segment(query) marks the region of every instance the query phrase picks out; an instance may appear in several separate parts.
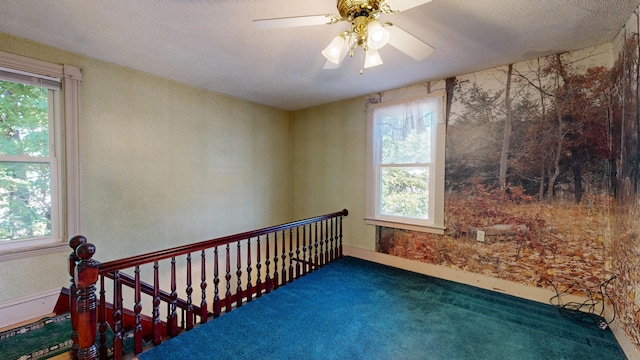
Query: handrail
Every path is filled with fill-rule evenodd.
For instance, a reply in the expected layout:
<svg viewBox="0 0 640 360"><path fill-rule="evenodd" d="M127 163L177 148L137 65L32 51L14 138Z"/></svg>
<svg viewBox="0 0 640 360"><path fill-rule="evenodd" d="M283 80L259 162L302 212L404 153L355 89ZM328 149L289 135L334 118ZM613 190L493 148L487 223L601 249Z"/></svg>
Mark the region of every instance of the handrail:
<svg viewBox="0 0 640 360"><path fill-rule="evenodd" d="M342 249L342 219L349 211L345 210L283 224L101 263L92 258L97 249L81 235L70 239L69 271L71 284L70 305L72 324L72 357L80 359L106 358L111 351L115 360L123 359L125 331L133 331L133 352L138 355L143 349L143 338L152 338L153 345L160 345L163 336L176 336L182 331L191 329L198 323L205 323L209 317L216 317L296 279L343 256ZM141 273L145 264L153 264L153 284L141 281ZM112 308L107 316L105 280L113 284L113 297ZM194 264L201 269L199 277L192 274L192 254L200 252L201 261ZM134 303L130 311L124 306L123 287L132 290L134 299L127 299L127 304ZM142 295L152 297L152 306L143 311ZM166 323L160 319L160 304L167 304ZM170 265L169 272L159 273L160 263ZM106 333L110 325L114 334L108 345ZM186 265L175 266L179 257L186 260ZM170 285L162 286L165 275L170 277ZM185 299L178 297L178 290L186 293ZM134 276L123 273L127 269L133 269ZM133 322L123 319L124 315L134 318ZM187 276L178 281L178 272ZM99 300L95 293L99 283ZM208 284L214 288L207 291Z"/></svg>
<svg viewBox="0 0 640 360"><path fill-rule="evenodd" d="M348 209L343 209L342 211L309 218L297 221L265 228L203 241L196 243L180 246L121 259L106 262L99 264L99 274L103 275L107 273L124 269L130 268L134 266L150 263L157 260L167 259L173 257L187 254L246 239L260 236L321 221L340 216L348 216Z"/></svg>

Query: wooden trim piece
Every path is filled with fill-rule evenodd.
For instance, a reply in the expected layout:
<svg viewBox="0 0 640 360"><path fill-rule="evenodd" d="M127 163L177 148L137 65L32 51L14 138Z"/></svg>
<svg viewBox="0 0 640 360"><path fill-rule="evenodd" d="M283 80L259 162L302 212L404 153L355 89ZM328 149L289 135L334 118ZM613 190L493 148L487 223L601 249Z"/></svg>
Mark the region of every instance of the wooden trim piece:
<svg viewBox="0 0 640 360"><path fill-rule="evenodd" d="M64 75L63 65L55 64L18 55L6 52L0 51L0 67L5 67L35 74L55 78L62 78Z"/></svg>
<svg viewBox="0 0 640 360"><path fill-rule="evenodd" d="M0 262L15 260L31 257L41 256L46 255L63 252L67 252L69 248L67 242L56 242L48 244L36 246L25 248L17 248L13 250L9 250L0 252Z"/></svg>
<svg viewBox="0 0 640 360"><path fill-rule="evenodd" d="M61 291L59 288L14 299L0 303L0 328L2 328L15 324L47 315L52 313Z"/></svg>

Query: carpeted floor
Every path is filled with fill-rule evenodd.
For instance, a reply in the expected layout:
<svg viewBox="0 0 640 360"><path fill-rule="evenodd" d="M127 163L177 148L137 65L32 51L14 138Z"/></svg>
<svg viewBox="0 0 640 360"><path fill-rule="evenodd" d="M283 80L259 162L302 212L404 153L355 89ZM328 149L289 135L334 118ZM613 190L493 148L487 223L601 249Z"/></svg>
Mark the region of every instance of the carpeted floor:
<svg viewBox="0 0 640 360"><path fill-rule="evenodd" d="M166 342L140 355L140 360L173 359L462 359L581 359L626 359L610 330L581 326L559 315L557 309L551 306L347 257L329 265L244 306Z"/></svg>
<svg viewBox="0 0 640 360"><path fill-rule="evenodd" d="M72 344L71 337L70 314L64 314L57 316L43 319L34 323L0 333L0 360L31 359L45 359L70 350Z"/></svg>

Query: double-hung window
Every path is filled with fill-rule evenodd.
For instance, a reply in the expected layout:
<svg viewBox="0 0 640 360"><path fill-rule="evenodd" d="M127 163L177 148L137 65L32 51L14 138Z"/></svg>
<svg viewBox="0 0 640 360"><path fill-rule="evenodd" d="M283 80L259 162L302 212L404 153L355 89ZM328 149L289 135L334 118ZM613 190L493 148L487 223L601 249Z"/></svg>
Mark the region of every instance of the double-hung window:
<svg viewBox="0 0 640 360"><path fill-rule="evenodd" d="M79 86L81 74L78 68L44 62L7 53L0 52L0 259L9 259L64 250L66 238L78 231L78 207L79 195L77 149L77 138L79 111Z"/></svg>
<svg viewBox="0 0 640 360"><path fill-rule="evenodd" d="M439 93L420 98L371 105L368 112L368 170L367 223L376 225L439 233L444 232L444 152L445 131L444 110L444 93Z"/></svg>

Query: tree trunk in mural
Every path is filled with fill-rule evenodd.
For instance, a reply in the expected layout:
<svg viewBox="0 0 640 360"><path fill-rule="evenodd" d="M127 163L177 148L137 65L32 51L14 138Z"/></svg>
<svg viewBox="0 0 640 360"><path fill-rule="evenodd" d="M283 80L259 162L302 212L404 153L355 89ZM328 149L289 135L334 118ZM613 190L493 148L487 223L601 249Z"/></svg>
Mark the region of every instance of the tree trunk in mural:
<svg viewBox="0 0 640 360"><path fill-rule="evenodd" d="M582 175L581 166L582 158L579 151L575 148L571 150L572 162L572 168L574 183L574 194L576 203L580 203L582 200L583 191L582 182Z"/></svg>
<svg viewBox="0 0 640 360"><path fill-rule="evenodd" d="M513 63L508 65L507 79L505 93L505 108L506 114L504 124L502 150L500 159L499 182L500 188L503 194L506 192L507 180L507 176L508 158L510 146L510 141L512 130L512 119L511 96L510 92L511 88L511 82L513 71Z"/></svg>
<svg viewBox="0 0 640 360"><path fill-rule="evenodd" d="M640 104L640 47L636 45L635 49L635 79L635 109L636 135L635 139L636 145L633 170L634 172L634 194L638 194L638 184L640 177ZM640 29L640 14L636 11L635 13L637 29ZM637 45L640 45L640 35L638 31L634 35Z"/></svg>
<svg viewBox="0 0 640 360"><path fill-rule="evenodd" d="M548 198L551 199L556 182L560 174L560 162L562 155L562 151L564 139L564 124L563 115L564 101L560 100L561 93L567 94L568 93L567 89L563 89L564 86L568 85L566 79L566 72L562 63L561 55L557 53L551 62L552 71L554 78L554 87L552 96L557 124L557 134L555 154L553 165L554 170L552 175L550 177L548 187Z"/></svg>
<svg viewBox="0 0 640 360"><path fill-rule="evenodd" d="M541 70L540 57L537 60L537 69L536 74L537 86L534 86L538 91L540 97L541 111L541 118L546 119L547 114L546 107L545 94L544 94L541 76ZM538 200L543 202L544 198L545 190L546 169L547 155L543 153L540 160L540 181L538 193Z"/></svg>
<svg viewBox="0 0 640 360"><path fill-rule="evenodd" d="M554 188L557 180L560 174L560 163L563 140L564 135L562 114L560 110L560 105L557 97L554 97L554 102L556 115L557 125L557 140L554 159L553 164L553 172L549 179L547 194L547 199L550 200L552 199L554 192Z"/></svg>
<svg viewBox="0 0 640 360"><path fill-rule="evenodd" d="M451 110L452 103L453 99L454 89L456 82L456 77L450 77L445 80L446 95L446 99L445 122L448 126L448 122Z"/></svg>

